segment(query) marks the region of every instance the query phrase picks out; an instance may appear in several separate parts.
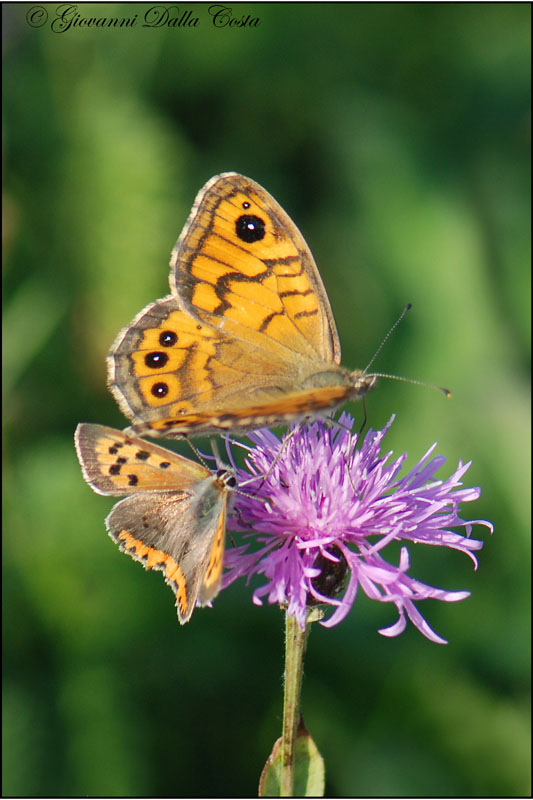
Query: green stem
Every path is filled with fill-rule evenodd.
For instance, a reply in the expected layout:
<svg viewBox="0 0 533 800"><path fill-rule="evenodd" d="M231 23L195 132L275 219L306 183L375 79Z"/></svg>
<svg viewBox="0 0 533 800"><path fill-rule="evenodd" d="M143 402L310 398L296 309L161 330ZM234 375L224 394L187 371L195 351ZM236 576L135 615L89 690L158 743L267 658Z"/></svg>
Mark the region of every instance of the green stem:
<svg viewBox="0 0 533 800"><path fill-rule="evenodd" d="M310 620L308 619L305 631L302 631L294 616L289 616L286 611L285 669L284 680L284 696L283 727L281 749L280 797L292 797L294 784L294 759L296 738L300 720L300 701L303 671L303 664L307 640L310 628Z"/></svg>

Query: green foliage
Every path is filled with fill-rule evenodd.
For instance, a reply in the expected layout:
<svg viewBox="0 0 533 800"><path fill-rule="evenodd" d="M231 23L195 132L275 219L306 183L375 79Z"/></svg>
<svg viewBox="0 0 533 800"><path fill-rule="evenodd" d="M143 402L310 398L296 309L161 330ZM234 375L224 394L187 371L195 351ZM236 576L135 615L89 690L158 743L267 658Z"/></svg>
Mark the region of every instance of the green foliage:
<svg viewBox="0 0 533 800"><path fill-rule="evenodd" d="M301 725L295 740L294 757L293 789L292 796L299 797L324 797L325 775L325 769L324 762L309 732ZM276 741L263 770L259 786L259 797L279 797L281 785L282 755L282 737Z"/></svg>
<svg viewBox="0 0 533 800"><path fill-rule="evenodd" d="M352 615L334 630L315 628L306 659L302 713L327 766L326 795L528 795L529 791L529 296L530 6L526 4L301 4L235 6L260 18L257 28L214 28L205 5L190 5L202 24L195 28L74 28L59 34L49 28L57 6L46 4L50 23L34 29L25 21L30 4L4 5L4 746L3 793L9 795L247 796L255 793L265 754L280 732L283 617L276 608L251 606L251 588L236 584L180 629L171 596L163 581L121 555L106 536L103 519L113 502L92 493L82 480L71 438L79 420L123 427L125 421L105 387L105 355L116 334L145 304L166 294L168 257L199 187L216 172L238 170L265 185L293 217L313 250L336 314L346 366L364 366L407 301L414 307L379 356L375 369L447 385L454 399L384 379L367 400L368 423L377 428L398 414L387 442L415 462L435 440L451 471L460 459L473 461L466 484L482 486L482 499L464 513L495 522L476 573L460 554L411 551L413 575L446 589L471 589L471 599L454 605L430 604L421 610L450 644L445 648L430 644L412 629L391 642L375 632L394 620L391 608L358 597ZM83 17L134 15L144 4L78 5Z"/></svg>

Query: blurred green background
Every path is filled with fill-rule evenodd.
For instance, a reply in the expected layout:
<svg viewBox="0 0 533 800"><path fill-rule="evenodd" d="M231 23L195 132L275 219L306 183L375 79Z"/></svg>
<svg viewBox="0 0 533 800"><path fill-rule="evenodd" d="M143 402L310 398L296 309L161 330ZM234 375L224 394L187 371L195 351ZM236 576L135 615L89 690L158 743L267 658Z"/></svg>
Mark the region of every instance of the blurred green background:
<svg viewBox="0 0 533 800"><path fill-rule="evenodd" d="M307 725L327 763L327 795L512 796L529 794L530 536L529 520L530 72L530 4L236 4L233 15L259 17L258 27L213 27L208 4L179 4L201 20L194 28L142 27L149 4L79 4L83 17L139 16L135 28L52 28L58 5L44 5L49 20L39 28L30 4L4 4L4 643L4 795L254 796L263 764L281 728L283 616L277 607L253 607L250 587L236 583L182 628L163 580L119 553L106 534L103 521L114 500L94 495L82 479L71 439L78 420L124 427L125 421L105 386L105 356L117 332L147 303L167 293L168 258L200 186L219 171L237 170L261 182L294 218L313 250L336 315L346 366L363 368L407 301L414 307L380 354L374 369L443 384L453 390L453 400L411 385L383 380L366 401L370 426L380 427L394 411L398 417L386 443L398 454L408 449L412 465L435 440L448 462L441 474L445 478L461 459L474 461L464 483L483 487L481 500L463 507L464 517L493 520L494 537L477 527L472 535L486 539L477 573L462 554L411 549L413 576L443 588L472 590L471 599L453 605L428 602L419 609L450 645L433 645L412 628L392 641L376 633L395 619L394 609L359 596L350 617L333 631L315 626L309 641L302 705ZM361 419L361 406L348 406Z"/></svg>

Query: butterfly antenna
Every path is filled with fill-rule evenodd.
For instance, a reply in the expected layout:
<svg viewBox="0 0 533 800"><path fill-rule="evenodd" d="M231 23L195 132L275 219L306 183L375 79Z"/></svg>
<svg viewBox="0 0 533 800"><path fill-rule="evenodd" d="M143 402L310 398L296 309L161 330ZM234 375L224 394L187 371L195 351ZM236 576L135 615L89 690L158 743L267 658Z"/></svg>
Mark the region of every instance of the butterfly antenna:
<svg viewBox="0 0 533 800"><path fill-rule="evenodd" d="M410 378L399 376L383 373L371 373L373 377L390 379L421 386L428 388L435 389L443 393L448 398L452 397L451 391L444 387L442 387L432 383Z"/></svg>
<svg viewBox="0 0 533 800"><path fill-rule="evenodd" d="M266 473L260 475L256 475L240 484L240 486L245 486L256 480L261 479L262 483L259 488L261 489L264 483L267 482L277 462L288 445L289 442L296 433L296 429L294 427L285 435L279 449L271 463Z"/></svg>
<svg viewBox="0 0 533 800"><path fill-rule="evenodd" d="M441 392L449 399L452 395L449 389L432 383L419 380L383 373L378 373L372 372L371 375L377 378L385 378L422 386L429 388L435 389ZM396 321L391 327L381 342L374 355L363 372L367 374L370 367L374 362L385 344L407 313L412 307L412 303L408 303Z"/></svg>
<svg viewBox="0 0 533 800"><path fill-rule="evenodd" d="M257 478L262 478L265 476L256 476L245 481L238 486L234 490L236 493L247 497L250 499L260 500L266 504L268 501L264 500L246 492L242 491L241 487L250 483ZM215 459L218 468L225 463L220 456L217 440L213 438L209 440ZM231 471L235 471L233 467L230 467Z"/></svg>
<svg viewBox="0 0 533 800"><path fill-rule="evenodd" d="M370 361L364 370L364 373L368 373L369 368L374 362L393 332L404 318L408 311L412 308L412 304L408 303L404 309L399 317L391 327L384 337L381 342Z"/></svg>
<svg viewBox="0 0 533 800"><path fill-rule="evenodd" d="M207 469L211 469L207 463L205 458L196 446L192 442L189 437L183 434L182 437L188 444L199 460Z"/></svg>

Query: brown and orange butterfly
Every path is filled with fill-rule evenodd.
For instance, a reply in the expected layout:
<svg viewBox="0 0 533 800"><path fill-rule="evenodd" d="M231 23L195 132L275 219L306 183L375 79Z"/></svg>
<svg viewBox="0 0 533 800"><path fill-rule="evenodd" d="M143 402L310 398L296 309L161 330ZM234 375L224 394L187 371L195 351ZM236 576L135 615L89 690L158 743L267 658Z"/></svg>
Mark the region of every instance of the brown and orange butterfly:
<svg viewBox="0 0 533 800"><path fill-rule="evenodd" d="M168 436L248 429L295 420L337 407L348 399L362 397L374 384L377 376L342 368L339 339L329 302L314 259L300 231L273 197L255 182L234 172L213 177L201 190L171 255L170 295L147 306L116 339L108 357L108 381L112 393L138 433Z"/></svg>
<svg viewBox="0 0 533 800"><path fill-rule="evenodd" d="M93 490L100 494L125 497L115 505L106 519L106 525L110 536L124 552L144 564L145 568L160 570L176 596L177 615L181 624L188 621L195 607L209 604L219 591L223 566L225 539L227 498L236 481L232 470L220 470L213 474L205 467L173 452L109 427L84 423L78 425L75 434L75 446L84 477Z"/></svg>

